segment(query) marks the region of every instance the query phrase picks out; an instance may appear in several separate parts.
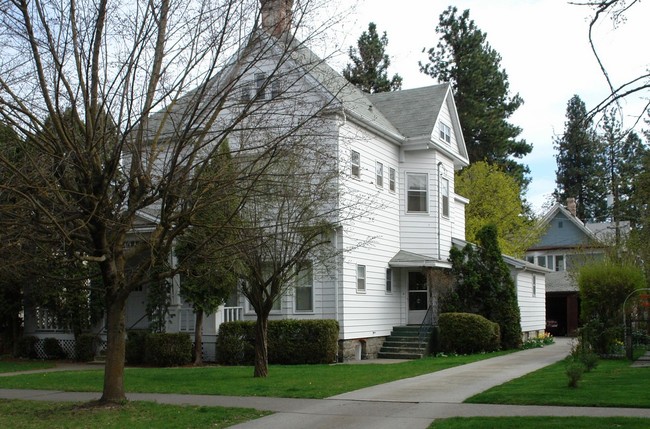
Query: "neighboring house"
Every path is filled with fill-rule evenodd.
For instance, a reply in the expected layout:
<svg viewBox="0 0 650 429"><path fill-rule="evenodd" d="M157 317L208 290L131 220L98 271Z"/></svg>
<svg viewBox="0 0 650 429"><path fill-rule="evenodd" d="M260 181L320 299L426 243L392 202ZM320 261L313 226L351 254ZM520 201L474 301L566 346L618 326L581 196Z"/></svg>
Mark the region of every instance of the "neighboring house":
<svg viewBox="0 0 650 429"><path fill-rule="evenodd" d="M580 324L580 304L579 291L576 277L579 268L586 263L603 260L609 244L614 242L616 225L609 223L584 223L576 217L575 199L569 197L566 207L559 203L555 204L542 219L542 223L546 230L539 242L526 250L526 261L551 270L546 276L546 306L547 330L555 336L574 335ZM623 235L629 233L629 222L621 222L618 226Z"/></svg>
<svg viewBox="0 0 650 429"><path fill-rule="evenodd" d="M279 300L271 314L271 319L335 319L340 324L339 359L344 360L376 356L384 340L396 325L421 324L429 308L434 308L438 290L451 266L448 259L453 240L465 240L465 207L469 200L454 192L454 172L468 165L469 161L450 85L446 84L379 94L366 94L358 90L305 47L298 47L288 66L287 75L300 70L301 77L290 85L310 87L298 89L298 93L309 94L310 100L325 100L328 105L325 127L344 173L340 179L341 187L373 198L371 212L358 219L339 223L331 242L340 252L328 270L314 264L306 277ZM524 331L534 334L544 331L544 269L507 257L516 281ZM234 295L229 303L204 320L204 349L207 359L213 358L215 339L220 323L232 320L254 320L255 314L243 297ZM193 332L194 316L191 307L178 297L178 279L174 279L168 332ZM128 301L127 328L146 327L144 313L146 290L134 292ZM277 66L269 61L246 70L245 79L257 84ZM233 149L243 144L235 132L228 140ZM156 219L143 214L143 229ZM273 98L274 82L267 82L268 92L265 96ZM357 246L371 237L369 246Z"/></svg>

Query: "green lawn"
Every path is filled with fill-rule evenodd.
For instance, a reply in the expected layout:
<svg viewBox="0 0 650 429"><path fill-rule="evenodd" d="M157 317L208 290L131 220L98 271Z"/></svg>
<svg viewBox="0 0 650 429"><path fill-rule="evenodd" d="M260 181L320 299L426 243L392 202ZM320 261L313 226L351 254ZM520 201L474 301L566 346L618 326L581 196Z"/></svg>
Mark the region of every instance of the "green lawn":
<svg viewBox="0 0 650 429"><path fill-rule="evenodd" d="M12 372L19 371L26 371L30 370L39 369L52 368L55 364L52 362L40 361L22 360L14 359L3 356L0 359L0 373Z"/></svg>
<svg viewBox="0 0 650 429"><path fill-rule="evenodd" d="M323 398L369 386L432 372L467 363L504 354L504 352L478 355L428 358L395 364L355 364L272 366L266 379L253 378L253 367L243 367L126 368L125 376L125 389L131 392L231 395L238 396L262 396L308 398ZM50 373L22 375L0 378L0 388L64 390L69 391L101 391L103 380L103 369L99 370L55 372Z"/></svg>
<svg viewBox="0 0 650 429"><path fill-rule="evenodd" d="M640 418L622 418L618 417L612 418L568 417L477 417L475 418L454 418L439 420L432 423L428 429L473 429L477 428L486 429L556 429L560 428L581 429L611 429L615 428L636 429L648 429L648 419Z"/></svg>
<svg viewBox="0 0 650 429"><path fill-rule="evenodd" d="M130 402L121 406L105 407L98 407L91 404L80 404L9 400L0 400L0 427L28 429L59 428L126 428L132 429L167 428L224 428L266 415L271 413L251 409L216 407L180 406L164 405L149 402Z"/></svg>
<svg viewBox="0 0 650 429"><path fill-rule="evenodd" d="M601 360L597 368L589 373L585 373L578 387L574 389L567 387L567 380L564 362L560 362L494 388L470 398L465 402L476 403L535 405L588 406L617 407L631 407L646 408L650 407L650 368L632 368L628 360Z"/></svg>

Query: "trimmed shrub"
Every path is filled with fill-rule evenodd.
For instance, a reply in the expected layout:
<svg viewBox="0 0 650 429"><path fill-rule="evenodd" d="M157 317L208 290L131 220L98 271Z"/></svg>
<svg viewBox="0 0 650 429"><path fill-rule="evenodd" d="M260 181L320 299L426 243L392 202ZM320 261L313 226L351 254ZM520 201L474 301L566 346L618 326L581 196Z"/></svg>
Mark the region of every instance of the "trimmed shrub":
<svg viewBox="0 0 650 429"><path fill-rule="evenodd" d="M79 334L75 340L75 359L80 362L86 362L94 360L95 356L95 335L91 334Z"/></svg>
<svg viewBox="0 0 650 429"><path fill-rule="evenodd" d="M17 350L16 357L35 359L39 357L36 350L36 345L39 341L37 337L33 336L26 336L18 338L17 344Z"/></svg>
<svg viewBox="0 0 650 429"><path fill-rule="evenodd" d="M268 323L268 356L270 364L314 364L335 362L337 353L339 328L337 321L332 320L275 320ZM228 365L251 365L254 360L254 332L255 322L245 322L239 321L221 324L216 346L217 363Z"/></svg>
<svg viewBox="0 0 650 429"><path fill-rule="evenodd" d="M192 352L192 343L189 335L184 333L151 333L146 335L145 344L145 363L150 365L163 367L187 365L191 362Z"/></svg>
<svg viewBox="0 0 650 429"><path fill-rule="evenodd" d="M145 356L145 344L148 333L145 331L133 330L127 332L127 337L125 353L126 363L133 365L143 364Z"/></svg>
<svg viewBox="0 0 650 429"><path fill-rule="evenodd" d="M238 321L221 323L216 341L216 359L217 363L225 365L251 365L254 361L254 322Z"/></svg>
<svg viewBox="0 0 650 429"><path fill-rule="evenodd" d="M439 334L441 351L448 353L468 354L482 352L487 352L497 350L500 344L500 334L499 325L486 319L480 315L468 313L442 313L439 317Z"/></svg>
<svg viewBox="0 0 650 429"><path fill-rule="evenodd" d="M49 337L44 339L43 344L43 349L47 359L62 359L67 357L67 356L62 347L58 339Z"/></svg>

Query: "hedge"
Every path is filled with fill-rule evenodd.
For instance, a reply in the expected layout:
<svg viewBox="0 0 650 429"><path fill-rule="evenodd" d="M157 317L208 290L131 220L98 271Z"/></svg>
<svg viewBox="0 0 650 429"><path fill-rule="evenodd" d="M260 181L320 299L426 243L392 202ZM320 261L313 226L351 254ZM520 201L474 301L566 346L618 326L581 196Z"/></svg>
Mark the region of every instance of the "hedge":
<svg viewBox="0 0 650 429"><path fill-rule="evenodd" d="M94 360L95 356L95 334L79 334L75 340L75 359L80 362L86 362Z"/></svg>
<svg viewBox="0 0 650 429"><path fill-rule="evenodd" d="M58 339L52 337L48 337L43 340L43 349L47 359L63 359L67 357L67 356L60 343Z"/></svg>
<svg viewBox="0 0 650 429"><path fill-rule="evenodd" d="M469 354L473 353L493 351L498 349L500 344L500 330L498 324L490 321L482 316L476 314L466 313L442 313L439 317L439 335L440 347L443 352L448 353Z"/></svg>
<svg viewBox="0 0 650 429"><path fill-rule="evenodd" d="M125 357L127 363L133 365L143 364L145 360L145 344L148 333L147 331L137 330L130 330L127 334Z"/></svg>
<svg viewBox="0 0 650 429"><path fill-rule="evenodd" d="M34 336L23 336L18 339L18 341L16 353L16 357L35 359L38 358L38 354L36 350L36 345L40 339Z"/></svg>
<svg viewBox="0 0 650 429"><path fill-rule="evenodd" d="M333 320L273 320L268 322L268 358L270 364L310 364L331 363L335 361L337 352L339 329L338 323ZM217 363L227 365L252 365L254 361L255 327L255 322L249 321L226 322L220 325L216 346L216 353Z"/></svg>
<svg viewBox="0 0 650 429"><path fill-rule="evenodd" d="M192 356L192 343L189 335L184 333L148 333L145 338L145 363L149 365L166 367L169 366L180 366L190 364Z"/></svg>

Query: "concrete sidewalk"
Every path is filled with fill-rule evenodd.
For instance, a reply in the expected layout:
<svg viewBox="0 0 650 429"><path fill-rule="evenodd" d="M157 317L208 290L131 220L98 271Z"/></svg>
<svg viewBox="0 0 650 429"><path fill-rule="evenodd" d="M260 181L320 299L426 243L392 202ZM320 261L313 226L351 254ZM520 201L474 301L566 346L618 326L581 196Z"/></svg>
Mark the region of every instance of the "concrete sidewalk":
<svg viewBox="0 0 650 429"><path fill-rule="evenodd" d="M475 394L548 365L564 358L570 352L570 340L556 338L556 344L539 349L532 349L428 374L355 391L322 400L254 397L239 397L204 395L148 394L127 394L130 400L153 401L167 404L242 407L273 411L277 414L240 424L232 428L239 429L324 429L339 428L362 429L426 429L434 419L452 417L499 416L622 416L650 418L650 409L599 408L585 407L557 407L463 404L462 401ZM99 393L90 393L0 389L0 398L57 401L88 401L99 398ZM381 365L377 365L377 370L381 371Z"/></svg>

